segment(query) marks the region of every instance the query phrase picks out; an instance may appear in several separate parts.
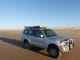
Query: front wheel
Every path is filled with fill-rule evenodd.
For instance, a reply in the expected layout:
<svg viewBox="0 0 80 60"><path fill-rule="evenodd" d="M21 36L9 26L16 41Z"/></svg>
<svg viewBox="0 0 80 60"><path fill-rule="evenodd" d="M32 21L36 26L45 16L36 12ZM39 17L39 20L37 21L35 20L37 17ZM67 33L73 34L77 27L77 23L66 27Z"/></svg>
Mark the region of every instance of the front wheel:
<svg viewBox="0 0 80 60"><path fill-rule="evenodd" d="M58 48L53 46L51 46L48 50L50 56L54 58L58 58L61 54Z"/></svg>

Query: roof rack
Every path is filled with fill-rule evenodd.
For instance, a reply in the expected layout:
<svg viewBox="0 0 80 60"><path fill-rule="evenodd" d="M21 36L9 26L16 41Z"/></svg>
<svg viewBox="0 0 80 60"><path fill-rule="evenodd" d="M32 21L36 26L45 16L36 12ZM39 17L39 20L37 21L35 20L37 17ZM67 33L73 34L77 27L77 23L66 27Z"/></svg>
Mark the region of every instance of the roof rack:
<svg viewBox="0 0 80 60"><path fill-rule="evenodd" d="M27 28L27 26L24 28L29 29L40 29L40 26L28 26Z"/></svg>
<svg viewBox="0 0 80 60"><path fill-rule="evenodd" d="M46 29L46 27L34 26L28 26L30 27L25 27L25 29Z"/></svg>

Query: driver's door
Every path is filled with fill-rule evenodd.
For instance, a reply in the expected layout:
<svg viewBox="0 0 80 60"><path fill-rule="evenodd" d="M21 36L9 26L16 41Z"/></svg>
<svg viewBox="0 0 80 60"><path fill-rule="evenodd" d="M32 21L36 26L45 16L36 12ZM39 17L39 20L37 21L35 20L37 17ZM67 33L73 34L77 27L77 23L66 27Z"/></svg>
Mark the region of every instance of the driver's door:
<svg viewBox="0 0 80 60"><path fill-rule="evenodd" d="M40 30L35 30L35 40L34 41L36 46L39 47L44 48L45 42L46 42L45 39L43 32ZM43 37L42 38L42 36L43 36Z"/></svg>

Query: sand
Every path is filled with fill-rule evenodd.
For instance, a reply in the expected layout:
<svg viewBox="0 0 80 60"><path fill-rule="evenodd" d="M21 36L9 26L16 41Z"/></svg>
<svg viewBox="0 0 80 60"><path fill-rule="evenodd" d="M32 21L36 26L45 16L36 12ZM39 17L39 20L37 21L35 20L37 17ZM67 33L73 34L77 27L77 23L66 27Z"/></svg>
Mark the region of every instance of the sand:
<svg viewBox="0 0 80 60"><path fill-rule="evenodd" d="M53 58L49 56L47 52L43 51L38 52L31 50L25 49L22 47L22 43L20 42L21 36L21 31L17 30L12 30L14 31L10 30L4 31L6 30L2 31L0 31L0 60L80 60L80 50L79 52L80 48L80 30L56 30L56 32L62 35L67 35L74 39L75 46L70 52L66 53L62 53L62 56L60 58L56 59Z"/></svg>

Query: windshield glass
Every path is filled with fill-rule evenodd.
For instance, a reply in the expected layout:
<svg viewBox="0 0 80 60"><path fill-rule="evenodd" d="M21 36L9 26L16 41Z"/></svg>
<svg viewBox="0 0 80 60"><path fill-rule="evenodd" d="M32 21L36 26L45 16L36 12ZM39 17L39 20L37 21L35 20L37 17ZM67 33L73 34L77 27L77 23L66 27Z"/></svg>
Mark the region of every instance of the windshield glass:
<svg viewBox="0 0 80 60"><path fill-rule="evenodd" d="M57 34L53 31L51 29L48 29L44 30L45 34L47 37L56 36Z"/></svg>

